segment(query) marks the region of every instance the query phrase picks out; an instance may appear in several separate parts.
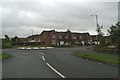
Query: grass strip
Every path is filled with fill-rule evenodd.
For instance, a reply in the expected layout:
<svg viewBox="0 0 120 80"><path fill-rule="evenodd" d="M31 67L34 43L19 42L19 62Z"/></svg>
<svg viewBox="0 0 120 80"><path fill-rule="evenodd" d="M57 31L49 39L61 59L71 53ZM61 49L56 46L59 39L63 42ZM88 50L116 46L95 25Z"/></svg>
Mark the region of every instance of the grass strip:
<svg viewBox="0 0 120 80"><path fill-rule="evenodd" d="M4 53L0 54L0 59L4 60L9 58L13 56L12 55L7 53Z"/></svg>
<svg viewBox="0 0 120 80"><path fill-rule="evenodd" d="M107 54L97 53L83 52L76 52L74 53L73 54L73 55L78 56L82 58L88 59L100 62L111 64L120 64L120 59L117 57L119 56Z"/></svg>

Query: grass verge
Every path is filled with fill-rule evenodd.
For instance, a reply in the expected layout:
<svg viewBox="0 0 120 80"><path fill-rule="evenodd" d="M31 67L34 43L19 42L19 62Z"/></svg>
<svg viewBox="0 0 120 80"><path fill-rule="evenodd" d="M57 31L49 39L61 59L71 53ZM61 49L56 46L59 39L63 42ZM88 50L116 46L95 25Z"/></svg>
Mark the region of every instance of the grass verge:
<svg viewBox="0 0 120 80"><path fill-rule="evenodd" d="M4 53L0 54L0 59L4 60L9 58L13 56L12 55L7 53Z"/></svg>
<svg viewBox="0 0 120 80"><path fill-rule="evenodd" d="M92 60L104 63L113 64L118 65L116 64L120 64L120 59L117 57L119 56L107 54L97 53L83 52L76 52L74 53L73 54L73 55L83 58Z"/></svg>

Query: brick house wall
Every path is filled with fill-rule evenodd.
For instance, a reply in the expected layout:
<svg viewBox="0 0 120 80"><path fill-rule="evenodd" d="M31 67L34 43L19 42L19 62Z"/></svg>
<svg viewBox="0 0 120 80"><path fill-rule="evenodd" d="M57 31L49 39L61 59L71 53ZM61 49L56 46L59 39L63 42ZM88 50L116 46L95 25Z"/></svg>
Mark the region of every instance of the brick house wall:
<svg viewBox="0 0 120 80"><path fill-rule="evenodd" d="M29 36L27 38L28 42L34 41L35 42L40 42L40 34L35 35Z"/></svg>
<svg viewBox="0 0 120 80"><path fill-rule="evenodd" d="M40 39L41 43L42 43L46 45L51 45L52 43L51 44L52 40L56 40L56 36L54 32L56 31L52 30L50 31L43 31L40 35ZM51 37L54 35L55 35L55 39Z"/></svg>
<svg viewBox="0 0 120 80"><path fill-rule="evenodd" d="M56 32L55 30L51 30L49 31L43 31L40 35L40 39L41 43L51 45L63 45L61 44L69 45L73 43L76 44L81 44L81 41L88 42L90 40L90 36L89 33L73 33L69 30L68 30L65 32Z"/></svg>
<svg viewBox="0 0 120 80"><path fill-rule="evenodd" d="M59 45L59 36L58 32L57 32L53 30L50 35L50 39L51 45Z"/></svg>
<svg viewBox="0 0 120 80"><path fill-rule="evenodd" d="M19 45L23 45L23 46L28 42L27 38L17 38L16 40L16 44Z"/></svg>

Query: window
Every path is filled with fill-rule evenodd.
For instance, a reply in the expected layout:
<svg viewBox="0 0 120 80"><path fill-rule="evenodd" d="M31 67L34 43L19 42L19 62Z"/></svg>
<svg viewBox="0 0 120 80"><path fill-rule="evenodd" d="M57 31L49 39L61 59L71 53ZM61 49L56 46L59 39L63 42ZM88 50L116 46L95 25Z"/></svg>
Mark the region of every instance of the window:
<svg viewBox="0 0 120 80"><path fill-rule="evenodd" d="M52 40L52 44L56 44L56 40Z"/></svg>
<svg viewBox="0 0 120 80"><path fill-rule="evenodd" d="M62 39L62 37L63 36L59 35L59 39Z"/></svg>
<svg viewBox="0 0 120 80"><path fill-rule="evenodd" d="M44 37L45 39L45 36Z"/></svg>
<svg viewBox="0 0 120 80"><path fill-rule="evenodd" d="M71 37L74 39L77 39L77 37L75 36Z"/></svg>
<svg viewBox="0 0 120 80"><path fill-rule="evenodd" d="M65 36L66 40L68 37L69 36Z"/></svg>
<svg viewBox="0 0 120 80"><path fill-rule="evenodd" d="M56 38L56 36L54 35L52 35L52 38Z"/></svg>
<svg viewBox="0 0 120 80"><path fill-rule="evenodd" d="M80 35L79 38L82 38Z"/></svg>
<svg viewBox="0 0 120 80"><path fill-rule="evenodd" d="M39 38L38 42L41 42L41 39Z"/></svg>

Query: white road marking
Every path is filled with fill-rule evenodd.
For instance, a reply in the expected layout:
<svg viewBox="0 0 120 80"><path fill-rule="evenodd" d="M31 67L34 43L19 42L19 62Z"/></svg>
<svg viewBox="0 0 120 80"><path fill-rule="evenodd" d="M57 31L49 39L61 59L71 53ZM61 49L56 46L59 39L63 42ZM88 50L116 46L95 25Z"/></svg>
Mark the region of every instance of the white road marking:
<svg viewBox="0 0 120 80"><path fill-rule="evenodd" d="M41 55L44 55L42 52Z"/></svg>
<svg viewBox="0 0 120 80"><path fill-rule="evenodd" d="M43 57L42 55L42 59L45 61L44 55Z"/></svg>
<svg viewBox="0 0 120 80"><path fill-rule="evenodd" d="M55 69L48 63L46 63L49 68L50 68L56 73L63 78L67 78ZM43 53L39 53L42 55L42 58L45 62L45 58Z"/></svg>
<svg viewBox="0 0 120 80"><path fill-rule="evenodd" d="M49 67L56 73L63 78L65 78L65 76L63 75L52 67L49 63L46 63L48 66Z"/></svg>
<svg viewBox="0 0 120 80"><path fill-rule="evenodd" d="M22 53L25 54L29 54L27 53Z"/></svg>
<svg viewBox="0 0 120 80"><path fill-rule="evenodd" d="M100 64L102 63L97 63Z"/></svg>

